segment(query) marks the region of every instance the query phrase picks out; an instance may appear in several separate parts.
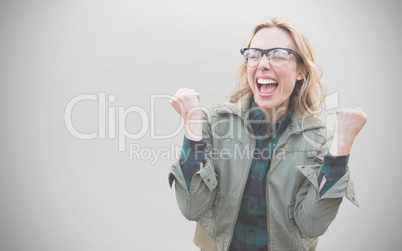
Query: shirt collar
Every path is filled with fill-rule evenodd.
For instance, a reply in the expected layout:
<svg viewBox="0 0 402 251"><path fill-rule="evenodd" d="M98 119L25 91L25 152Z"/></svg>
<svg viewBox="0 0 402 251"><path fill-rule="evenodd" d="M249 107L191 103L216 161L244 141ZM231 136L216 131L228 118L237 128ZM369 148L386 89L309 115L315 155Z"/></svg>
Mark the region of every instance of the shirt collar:
<svg viewBox="0 0 402 251"><path fill-rule="evenodd" d="M266 135L268 124L268 122L266 118L262 115L257 106L254 99L253 95L250 101L250 110L249 119L253 130L256 135L262 136ZM273 124L270 128L271 134L272 132L271 137L274 138L282 134L290 122L291 121L291 117L293 112L290 108L287 113L279 120Z"/></svg>

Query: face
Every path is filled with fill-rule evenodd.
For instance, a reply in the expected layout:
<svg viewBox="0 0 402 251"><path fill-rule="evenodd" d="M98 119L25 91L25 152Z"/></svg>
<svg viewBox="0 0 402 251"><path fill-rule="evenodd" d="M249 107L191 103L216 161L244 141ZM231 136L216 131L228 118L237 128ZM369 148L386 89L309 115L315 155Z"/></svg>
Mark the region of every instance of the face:
<svg viewBox="0 0 402 251"><path fill-rule="evenodd" d="M254 94L254 98L257 105L267 109L271 117L279 114L278 113L284 114L288 111L289 99L291 94L295 86L296 80L300 80L303 79L303 74L297 71L297 60L294 55L291 54L286 65L281 67L273 66L269 63L268 59L265 54L257 66L251 67L247 67L247 76L250 87ZM268 49L276 47L286 48L296 50L295 43L289 33L282 29L278 28L263 28L256 33L251 42L250 47L262 49ZM261 84L268 82L272 84ZM272 117L274 120L278 120Z"/></svg>

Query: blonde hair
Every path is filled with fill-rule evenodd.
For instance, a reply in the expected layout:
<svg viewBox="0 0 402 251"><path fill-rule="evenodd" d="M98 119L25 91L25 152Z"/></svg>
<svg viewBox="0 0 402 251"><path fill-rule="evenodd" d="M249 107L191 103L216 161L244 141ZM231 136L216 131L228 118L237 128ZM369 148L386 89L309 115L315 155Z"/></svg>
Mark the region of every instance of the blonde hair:
<svg viewBox="0 0 402 251"><path fill-rule="evenodd" d="M289 107L299 111L306 115L312 115L319 116L322 107L325 111L325 104L324 102L327 91L325 86L321 82L322 70L319 66L315 64L314 57L312 53L310 44L308 40L291 21L283 18L273 18L262 22L261 22L254 27L249 37L244 45L245 48L249 47L253 38L258 31L264 28L270 28L274 27L282 29L288 32L295 42L297 51L303 59L303 63L298 63L298 70L304 72L304 79L297 81L294 89L290 97ZM252 92L247 79L247 67L242 63L235 77L236 86L235 89L229 98L230 98L229 102L234 103L238 101L244 95Z"/></svg>

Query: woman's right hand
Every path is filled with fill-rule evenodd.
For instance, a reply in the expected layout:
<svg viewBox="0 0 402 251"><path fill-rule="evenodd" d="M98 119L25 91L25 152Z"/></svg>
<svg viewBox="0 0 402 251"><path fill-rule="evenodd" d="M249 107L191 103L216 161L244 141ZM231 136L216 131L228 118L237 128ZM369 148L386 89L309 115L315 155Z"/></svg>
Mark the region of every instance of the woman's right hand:
<svg viewBox="0 0 402 251"><path fill-rule="evenodd" d="M200 104L200 94L193 89L185 88L180 88L174 95L170 100L170 103L175 110L183 117L185 124L185 136L192 140L198 141L202 139L202 123L204 114Z"/></svg>

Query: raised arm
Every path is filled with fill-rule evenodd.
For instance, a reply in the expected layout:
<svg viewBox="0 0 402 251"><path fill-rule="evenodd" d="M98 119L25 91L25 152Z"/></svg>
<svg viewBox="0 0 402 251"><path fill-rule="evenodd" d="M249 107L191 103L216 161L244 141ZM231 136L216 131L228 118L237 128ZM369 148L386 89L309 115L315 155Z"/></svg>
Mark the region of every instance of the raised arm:
<svg viewBox="0 0 402 251"><path fill-rule="evenodd" d="M212 206L216 194L217 178L212 161L205 154L204 161L200 161L200 170L195 173L192 177L188 187L179 159L174 163L169 174L169 181L170 187L176 181L175 185L176 197L179 207L183 215L189 220L198 220L202 218ZM200 95L192 89L184 88L179 90L171 100L171 104L174 108L183 118L185 122L185 135L188 139L199 142L202 138L206 144L206 152L213 148L210 127L208 123L208 113L203 111L200 105Z"/></svg>
<svg viewBox="0 0 402 251"><path fill-rule="evenodd" d="M334 156L343 156L349 154L353 143L356 137L366 122L367 118L364 112L360 108L350 109L340 109L337 113L337 117L333 135L327 139L321 147L319 153L316 157L316 162L311 166L303 166L299 169L306 177L305 181L299 189L296 198L294 209L294 217L302 235L312 238L317 237L325 233L330 224L335 218L344 195L357 206L358 204L354 194L354 187L350 178L350 171L347 169L346 173L334 183L331 186L321 197L319 191L327 182L326 178L323 178L319 187L315 172L316 168L321 165L321 169L325 163L324 157L328 151Z"/></svg>
<svg viewBox="0 0 402 251"><path fill-rule="evenodd" d="M355 108L347 108L338 110L337 113L333 135L333 139L329 151L329 155L335 157L331 159L335 159L338 157L339 161L335 162L342 163L347 163L348 155L349 155L354 141L356 137L363 127L367 121L367 116L364 112L359 106ZM326 167L326 175L322 172L320 172L319 183L320 184L319 188L320 192L325 186L325 190L329 189L330 187L326 185L328 178L332 178L327 176L331 174L331 167ZM334 173L340 173L337 169ZM345 173L348 168L344 168ZM340 177L336 177L337 181ZM340 165L338 165L338 170ZM331 186L333 185L331 181ZM326 159L330 159L329 157Z"/></svg>

